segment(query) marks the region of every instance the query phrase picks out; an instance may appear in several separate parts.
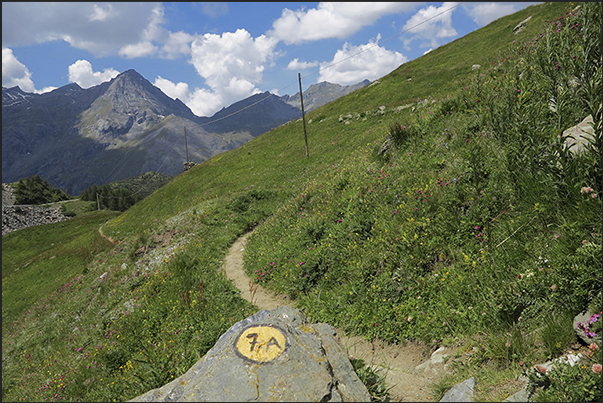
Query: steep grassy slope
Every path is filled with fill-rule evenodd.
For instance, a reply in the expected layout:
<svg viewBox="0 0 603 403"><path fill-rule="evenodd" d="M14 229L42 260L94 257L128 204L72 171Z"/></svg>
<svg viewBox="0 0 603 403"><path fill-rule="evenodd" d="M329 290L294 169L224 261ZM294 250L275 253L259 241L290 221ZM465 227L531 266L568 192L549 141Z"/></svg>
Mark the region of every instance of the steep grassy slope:
<svg viewBox="0 0 603 403"><path fill-rule="evenodd" d="M306 158L301 120L289 123L186 171L133 207L102 225L102 231L120 243L98 254L75 275L57 270L57 277L66 283L57 292L39 291L40 302L21 307L28 311L3 327L3 400L126 400L166 382L187 370L230 325L255 311L240 298L219 268L228 247L244 232L255 230L246 247L246 271L262 285L289 294L312 319L324 321L369 338L377 337L393 342L416 339L438 344L463 343L470 358L453 376L477 376L481 386L503 383L521 373L519 363L536 363L560 355L575 339L570 318L582 309L600 307L601 219L601 150L600 129L592 150L576 156L563 148L562 130L592 113L598 125L601 84L601 7L593 3L564 16L573 7L566 3L545 3L508 16L405 65L371 85L307 114L310 158ZM552 384L580 385L571 395L556 395L553 385L548 399L593 400L602 394L590 365L552 380ZM13 233L3 239L3 254L17 262L24 248ZM529 25L517 36L512 28L532 14ZM3 305L15 283L3 282ZM587 350L594 363L601 363L600 350ZM543 22L555 21L543 32ZM507 378L486 377L495 372ZM493 399L485 393L478 400Z"/></svg>

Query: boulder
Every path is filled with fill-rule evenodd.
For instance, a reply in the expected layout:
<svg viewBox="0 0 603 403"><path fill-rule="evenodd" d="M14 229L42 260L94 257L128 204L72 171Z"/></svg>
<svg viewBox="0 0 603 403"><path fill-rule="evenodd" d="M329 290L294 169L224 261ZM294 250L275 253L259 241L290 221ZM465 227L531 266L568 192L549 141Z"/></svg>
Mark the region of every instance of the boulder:
<svg viewBox="0 0 603 403"><path fill-rule="evenodd" d="M586 310L579 314L574 317L573 322L573 327L577 337L585 344L588 345L594 342L595 338L591 337L587 334L582 326L579 326L579 324L584 324L588 322L591 318L593 314L590 311Z"/></svg>
<svg viewBox="0 0 603 403"><path fill-rule="evenodd" d="M200 360L183 375L160 388L152 390L131 400L139 402L162 401L366 401L372 400L369 393L356 374L346 353L339 340L333 327L326 324L310 324L299 310L286 306L270 310L263 310L233 325Z"/></svg>

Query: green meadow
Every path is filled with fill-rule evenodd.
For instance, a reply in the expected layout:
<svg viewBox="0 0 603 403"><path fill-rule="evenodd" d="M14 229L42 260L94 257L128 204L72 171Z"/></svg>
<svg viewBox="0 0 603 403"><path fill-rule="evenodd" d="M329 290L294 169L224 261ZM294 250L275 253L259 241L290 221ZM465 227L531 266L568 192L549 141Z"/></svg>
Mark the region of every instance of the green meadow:
<svg viewBox="0 0 603 403"><path fill-rule="evenodd" d="M601 313L602 214L601 119L601 3L542 3L500 19L402 66L380 80L305 115L310 158L306 157L302 119L282 125L229 152L218 155L181 174L124 212L78 210L76 217L62 223L23 229L2 237L2 401L126 401L186 373L231 325L257 312L257 308L245 301L219 268L234 240L252 230L245 252L245 270L256 283L291 297L310 320L329 323L349 333L399 344L411 339L431 345L460 346L467 354L433 390L439 397L452 385L474 375L481 386L476 392L477 401L502 401L501 386L535 364L558 357L578 344L571 319L584 310ZM601 323L592 323L595 345L580 347L584 363L530 379L533 401L599 401L601 397ZM563 131L592 115L595 132L580 153L566 147ZM512 28L531 15L531 21L518 35ZM98 231L117 241L114 245ZM381 392L374 399L388 398Z"/></svg>

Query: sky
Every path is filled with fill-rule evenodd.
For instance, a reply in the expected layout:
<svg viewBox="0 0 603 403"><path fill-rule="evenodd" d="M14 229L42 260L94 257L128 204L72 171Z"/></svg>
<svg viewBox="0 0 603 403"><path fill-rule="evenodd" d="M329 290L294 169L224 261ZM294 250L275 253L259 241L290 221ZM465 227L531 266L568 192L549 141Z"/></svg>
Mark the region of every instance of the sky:
<svg viewBox="0 0 603 403"><path fill-rule="evenodd" d="M88 88L110 80L126 70L134 69L170 97L182 100L197 116L211 116L223 108L257 93L268 91L278 95L299 93L298 73L301 77L304 91L311 85L323 81L343 85L355 84L366 79L373 81L388 74L403 64L486 25L492 21L536 3L532 2L320 2L177 2L130 2L108 3L81 2L57 3L2 2L2 86L8 88L16 86L29 93L44 93L71 83Z"/></svg>

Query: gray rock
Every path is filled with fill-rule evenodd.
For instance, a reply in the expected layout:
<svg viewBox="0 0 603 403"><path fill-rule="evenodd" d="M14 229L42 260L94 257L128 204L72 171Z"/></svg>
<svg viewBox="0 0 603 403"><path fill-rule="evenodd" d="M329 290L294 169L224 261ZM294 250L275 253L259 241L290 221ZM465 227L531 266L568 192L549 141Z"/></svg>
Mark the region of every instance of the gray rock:
<svg viewBox="0 0 603 403"><path fill-rule="evenodd" d="M577 337L583 341L587 345L594 342L594 338L589 337L585 332L584 329L578 327L578 323L586 323L590 319L593 314L588 311L583 311L583 312L574 317L573 323L573 327L576 333Z"/></svg>
<svg viewBox="0 0 603 403"><path fill-rule="evenodd" d="M2 210L2 235L21 229L33 226L55 223L67 220L69 218L64 215L59 207L44 207L36 205L3 205Z"/></svg>
<svg viewBox="0 0 603 403"><path fill-rule="evenodd" d="M15 204L15 200L14 191L12 187L8 184L2 183L2 206L11 206Z"/></svg>
<svg viewBox="0 0 603 403"><path fill-rule="evenodd" d="M428 360L416 366L414 370L415 373L421 372L425 375L436 375L442 371L446 371L448 366L445 362L448 356L446 353L446 347L440 347L434 352L433 352Z"/></svg>
<svg viewBox="0 0 603 403"><path fill-rule="evenodd" d="M519 23L513 30L514 34L517 34L523 30L527 24L528 22L532 17L531 15L524 20Z"/></svg>
<svg viewBox="0 0 603 403"><path fill-rule="evenodd" d="M529 397L528 393L527 386L524 386L521 390L503 400L503 402L529 402L528 397Z"/></svg>
<svg viewBox="0 0 603 403"><path fill-rule="evenodd" d="M476 378L472 377L454 386L449 390L446 393L439 402L473 402L473 396L475 384L475 379Z"/></svg>
<svg viewBox="0 0 603 403"><path fill-rule="evenodd" d="M160 388L152 390L131 400L140 402L159 401L370 401L370 394L355 373L347 355L336 336L336 330L328 324L309 324L299 310L286 306L271 310L263 310L233 325L201 359L183 375Z"/></svg>

